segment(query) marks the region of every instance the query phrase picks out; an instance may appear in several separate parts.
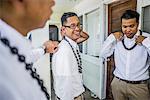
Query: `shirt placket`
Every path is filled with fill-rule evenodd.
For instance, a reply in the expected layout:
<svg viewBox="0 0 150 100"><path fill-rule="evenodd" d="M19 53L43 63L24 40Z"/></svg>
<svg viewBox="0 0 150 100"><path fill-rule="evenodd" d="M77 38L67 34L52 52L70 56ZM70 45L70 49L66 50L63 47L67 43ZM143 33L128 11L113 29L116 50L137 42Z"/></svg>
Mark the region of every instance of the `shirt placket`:
<svg viewBox="0 0 150 100"><path fill-rule="evenodd" d="M126 71L125 75L126 73L126 78L129 79L130 75L129 76L130 70L130 64L131 52L129 51L127 51L127 58L126 67Z"/></svg>
<svg viewBox="0 0 150 100"><path fill-rule="evenodd" d="M130 77L130 63L132 59L131 58L131 51L133 50L128 50L127 53L127 58L126 67L126 71L125 75L126 73L126 78L129 79ZM128 41L127 45L128 44L129 44L128 47L134 46L133 45L131 41Z"/></svg>

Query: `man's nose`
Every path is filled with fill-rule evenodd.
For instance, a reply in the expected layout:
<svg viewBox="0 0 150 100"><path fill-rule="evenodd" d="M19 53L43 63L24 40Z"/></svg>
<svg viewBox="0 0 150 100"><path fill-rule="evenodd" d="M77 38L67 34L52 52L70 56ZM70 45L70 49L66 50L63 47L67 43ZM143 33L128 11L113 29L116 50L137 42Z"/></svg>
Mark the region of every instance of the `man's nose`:
<svg viewBox="0 0 150 100"><path fill-rule="evenodd" d="M80 27L76 26L75 30L78 31L82 30L81 29Z"/></svg>
<svg viewBox="0 0 150 100"><path fill-rule="evenodd" d="M130 26L129 28L128 26L126 29L127 32L130 32L131 30Z"/></svg>

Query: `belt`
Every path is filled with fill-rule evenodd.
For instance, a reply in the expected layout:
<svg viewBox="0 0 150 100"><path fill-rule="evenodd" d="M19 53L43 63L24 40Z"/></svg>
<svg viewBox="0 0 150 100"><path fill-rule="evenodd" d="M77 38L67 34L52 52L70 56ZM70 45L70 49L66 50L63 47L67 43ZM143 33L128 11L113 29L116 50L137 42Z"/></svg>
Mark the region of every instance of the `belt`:
<svg viewBox="0 0 150 100"><path fill-rule="evenodd" d="M148 78L147 80L133 81L130 81L122 79L116 76L115 75L116 78L127 83L134 84L146 84L148 82Z"/></svg>

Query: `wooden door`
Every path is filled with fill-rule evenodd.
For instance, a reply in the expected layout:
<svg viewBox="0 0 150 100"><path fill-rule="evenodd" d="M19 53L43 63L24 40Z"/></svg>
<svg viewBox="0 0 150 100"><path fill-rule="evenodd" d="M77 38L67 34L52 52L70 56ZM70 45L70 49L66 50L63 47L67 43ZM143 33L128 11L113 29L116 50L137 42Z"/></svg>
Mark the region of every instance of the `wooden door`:
<svg viewBox="0 0 150 100"><path fill-rule="evenodd" d="M130 10L128 9L136 10L137 0L121 0L119 1L118 1L108 5L108 14L109 18L108 19L108 31L109 33L117 31L120 31L121 29L121 17L125 10ZM113 74L112 74L115 67L115 65L114 61L113 56L112 56L108 58L107 61L107 81L106 96L107 100L113 100L112 93L111 94L111 89L110 85L113 78Z"/></svg>

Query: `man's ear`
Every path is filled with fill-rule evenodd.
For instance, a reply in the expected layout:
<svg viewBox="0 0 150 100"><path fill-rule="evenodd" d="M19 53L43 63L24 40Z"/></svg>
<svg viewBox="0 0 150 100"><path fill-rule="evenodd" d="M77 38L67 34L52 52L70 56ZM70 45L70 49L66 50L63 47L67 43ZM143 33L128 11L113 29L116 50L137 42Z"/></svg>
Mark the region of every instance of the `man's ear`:
<svg viewBox="0 0 150 100"><path fill-rule="evenodd" d="M61 28L61 36L64 37L66 32L65 31L65 27L63 25Z"/></svg>

